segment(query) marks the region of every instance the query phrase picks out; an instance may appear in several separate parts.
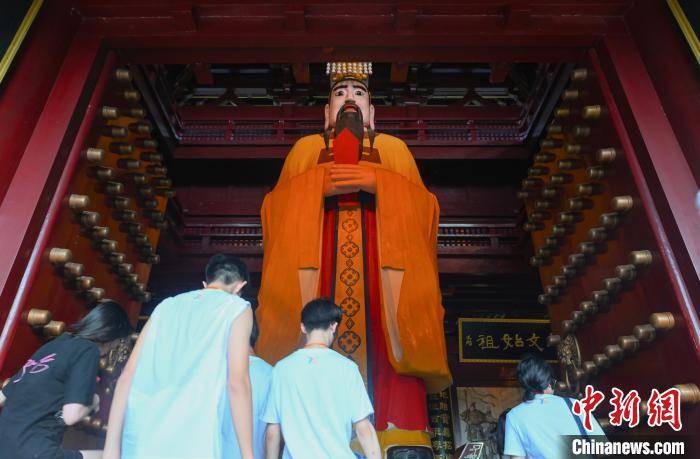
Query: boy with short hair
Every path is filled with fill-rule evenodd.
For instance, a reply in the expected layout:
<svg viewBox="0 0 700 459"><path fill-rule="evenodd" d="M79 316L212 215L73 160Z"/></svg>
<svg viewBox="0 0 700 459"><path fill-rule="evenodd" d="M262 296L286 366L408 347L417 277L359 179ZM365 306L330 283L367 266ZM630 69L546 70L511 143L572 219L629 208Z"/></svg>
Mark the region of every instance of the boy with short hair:
<svg viewBox="0 0 700 459"><path fill-rule="evenodd" d="M282 436L285 442L284 458L349 459L357 458L349 447L353 428L368 459L380 459L380 451L377 435L369 418L374 412L357 365L330 348L334 340L334 336L342 315L342 310L331 301L319 299L310 302L303 308L301 330L305 338L305 346L278 362L273 371L272 386L263 420L268 423L266 438L268 459L278 459Z"/></svg>

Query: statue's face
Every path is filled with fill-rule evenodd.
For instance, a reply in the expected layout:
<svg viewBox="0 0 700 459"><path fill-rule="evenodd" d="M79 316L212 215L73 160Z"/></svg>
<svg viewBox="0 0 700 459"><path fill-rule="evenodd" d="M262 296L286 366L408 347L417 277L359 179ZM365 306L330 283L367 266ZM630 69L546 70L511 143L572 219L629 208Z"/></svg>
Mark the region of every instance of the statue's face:
<svg viewBox="0 0 700 459"><path fill-rule="evenodd" d="M364 127L374 129L374 107L372 106L369 93L364 85L354 80L344 80L335 85L330 95L329 102L325 107L325 129L331 128L335 127L337 117L339 112L344 105L346 101L350 100L354 102L357 108L361 111ZM346 110L353 110L352 105L346 105Z"/></svg>

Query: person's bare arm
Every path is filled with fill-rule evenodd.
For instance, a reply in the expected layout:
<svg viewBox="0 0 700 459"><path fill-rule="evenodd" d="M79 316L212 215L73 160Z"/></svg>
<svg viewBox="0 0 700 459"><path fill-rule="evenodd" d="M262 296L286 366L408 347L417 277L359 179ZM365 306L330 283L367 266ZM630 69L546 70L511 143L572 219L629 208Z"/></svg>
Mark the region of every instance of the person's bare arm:
<svg viewBox="0 0 700 459"><path fill-rule="evenodd" d="M121 440L124 420L128 397L142 347L149 330L150 321L146 323L137 340L129 358L117 382L115 389L108 422L108 429L106 437L104 450L103 459L119 459L121 455Z"/></svg>
<svg viewBox="0 0 700 459"><path fill-rule="evenodd" d="M253 459L252 440L252 405L251 386L249 372L249 343L252 326L252 311L249 307L245 309L234 321L231 327L228 343L228 381L227 388L229 397L231 414L241 454L242 459Z"/></svg>
<svg viewBox="0 0 700 459"><path fill-rule="evenodd" d="M381 459L381 452L376 432L373 426L369 420L369 418L366 418L354 424L354 428L358 439L362 447L367 459Z"/></svg>
<svg viewBox="0 0 700 459"><path fill-rule="evenodd" d="M62 417L65 424L70 426L75 424L93 412L96 412L99 408L99 402L100 400L98 395L94 393L92 405L88 406L78 403L72 403L64 404L62 408Z"/></svg>
<svg viewBox="0 0 700 459"><path fill-rule="evenodd" d="M265 459L279 459L281 443L281 429L280 424L268 424L266 429L265 438Z"/></svg>
<svg viewBox="0 0 700 459"><path fill-rule="evenodd" d="M62 411L62 415L63 421L66 425L71 426L75 424L90 414L92 410L91 407L86 406L78 403L71 403L63 406Z"/></svg>

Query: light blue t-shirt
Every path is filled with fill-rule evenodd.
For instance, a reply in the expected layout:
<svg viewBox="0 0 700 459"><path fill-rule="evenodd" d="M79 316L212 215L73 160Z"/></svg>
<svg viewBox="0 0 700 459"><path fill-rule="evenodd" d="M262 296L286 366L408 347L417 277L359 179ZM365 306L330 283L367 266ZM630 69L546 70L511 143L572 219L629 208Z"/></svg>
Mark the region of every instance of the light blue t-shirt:
<svg viewBox="0 0 700 459"><path fill-rule="evenodd" d="M249 369L252 392L253 437L253 451L255 459L264 459L265 443L265 431L268 424L261 419L264 412L268 396L271 383L273 367L262 359L256 356L250 356L249 361ZM224 421L224 453L223 457L226 459L238 459L241 457L237 439L229 409Z"/></svg>
<svg viewBox="0 0 700 459"><path fill-rule="evenodd" d="M263 420L271 424L280 424L285 444L284 459L357 459L350 447L353 424L373 414L373 409L357 365L333 350L325 348L299 349L276 364L273 371L272 385Z"/></svg>
<svg viewBox="0 0 700 459"><path fill-rule="evenodd" d="M514 456L523 456L534 459L549 459L565 457L565 451L571 447L563 436L581 436L580 431L573 414L562 397L551 394L536 394L533 400L521 403L508 412L506 420L504 454ZM596 420L592 416L592 424L593 430L586 434L604 436L604 433Z"/></svg>
<svg viewBox="0 0 700 459"><path fill-rule="evenodd" d="M122 440L122 459L157 459L220 459L222 455L222 422L229 409L227 402L227 348L231 327L235 319L251 305L239 297L219 290L203 289L182 294L165 300L159 304L149 319L149 328L145 337L128 397Z"/></svg>

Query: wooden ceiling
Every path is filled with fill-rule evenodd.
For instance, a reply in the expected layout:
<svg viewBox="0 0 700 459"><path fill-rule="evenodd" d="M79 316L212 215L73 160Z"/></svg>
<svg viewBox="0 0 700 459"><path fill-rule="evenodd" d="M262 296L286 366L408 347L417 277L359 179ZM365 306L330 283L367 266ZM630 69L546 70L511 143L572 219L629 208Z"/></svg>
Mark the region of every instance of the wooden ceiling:
<svg viewBox="0 0 700 459"><path fill-rule="evenodd" d="M256 273L260 267L258 209L263 197L276 181L284 156L297 136L320 130L324 90L323 64L330 60L370 60L377 63L373 91L380 131L400 136L410 145L426 183L441 202L440 270L448 313L533 311L544 314L534 303L538 285L527 262L531 245L521 230L522 205L514 195L571 66L602 36L626 34L624 18L633 0L537 0L410 2L315 2L195 1L78 0L75 10L89 30L91 24L105 36L104 45L118 50L121 61L131 65L157 130L178 195L168 210L171 228L158 247L164 262L153 272L152 286L156 299L197 284L207 257L217 249L242 254ZM530 287L509 289L510 284Z"/></svg>

